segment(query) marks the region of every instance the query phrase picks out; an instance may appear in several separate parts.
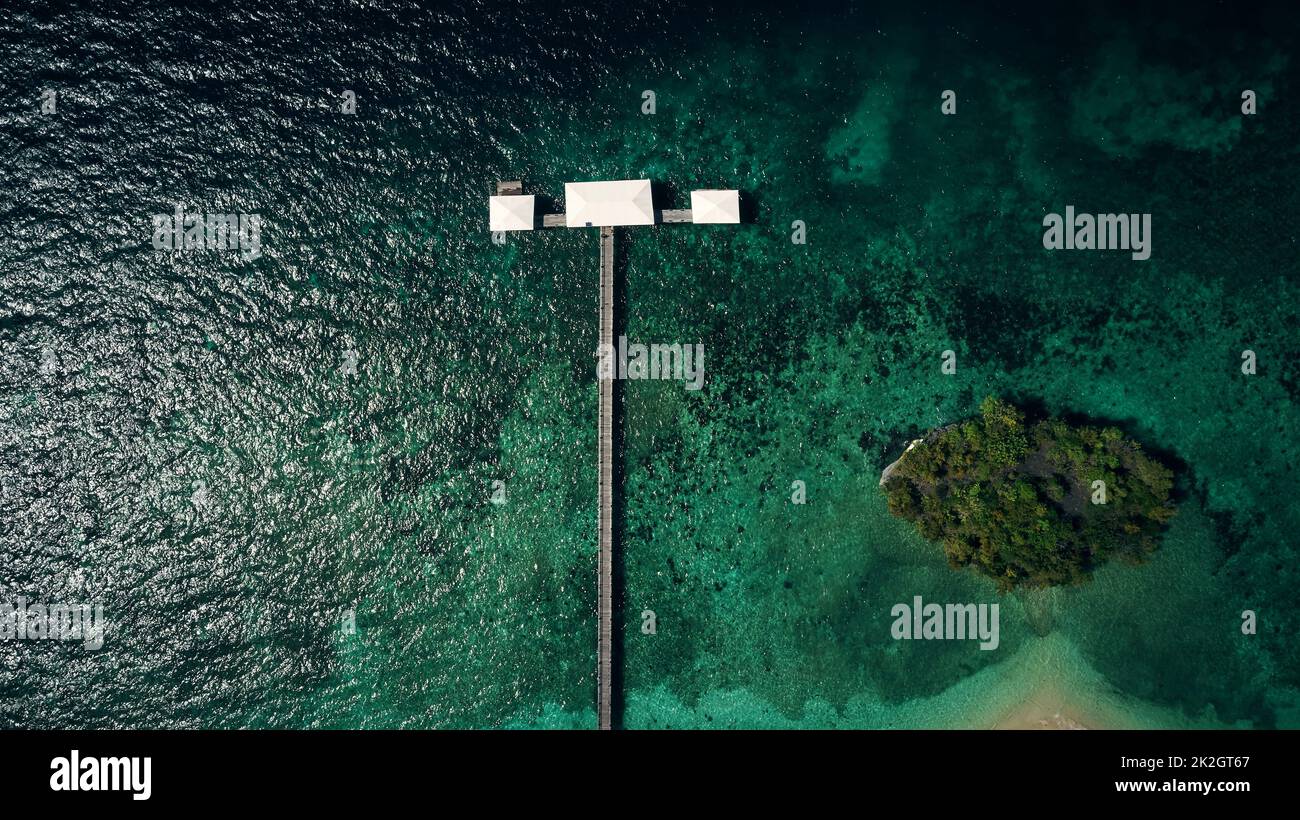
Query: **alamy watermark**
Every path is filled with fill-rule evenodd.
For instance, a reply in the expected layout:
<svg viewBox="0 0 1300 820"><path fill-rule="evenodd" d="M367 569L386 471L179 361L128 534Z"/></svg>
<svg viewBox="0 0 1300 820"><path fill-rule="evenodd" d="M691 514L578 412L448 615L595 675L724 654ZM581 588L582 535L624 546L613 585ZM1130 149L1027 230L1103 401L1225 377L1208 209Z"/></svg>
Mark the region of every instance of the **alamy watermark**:
<svg viewBox="0 0 1300 820"><path fill-rule="evenodd" d="M0 601L0 640L38 640L81 641L84 648L92 651L102 649L105 627L102 605L76 604L46 604L31 602L23 595L12 601Z"/></svg>
<svg viewBox="0 0 1300 820"><path fill-rule="evenodd" d="M692 391L701 390L704 379L704 344L652 344L628 343L626 336L620 336L617 345L603 344L598 347L597 379L602 380L623 379L636 380L673 380L686 382L685 389Z"/></svg>
<svg viewBox="0 0 1300 820"><path fill-rule="evenodd" d="M261 256L261 234L262 218L260 214L188 213L178 204L172 214L153 215L152 245L155 250L188 251L242 251L242 261L254 261Z"/></svg>
<svg viewBox="0 0 1300 820"><path fill-rule="evenodd" d="M81 756L79 750L73 748L67 756L55 756L50 763L51 774L49 784L51 791L122 791L131 793L134 801L148 800L151 795L151 757L111 757Z"/></svg>
<svg viewBox="0 0 1300 820"><path fill-rule="evenodd" d="M891 635L896 640L980 640L980 650L995 650L999 644L999 604L923 604L922 596L916 595L911 605L900 603L892 606L891 613L895 620L891 628Z"/></svg>
<svg viewBox="0 0 1300 820"><path fill-rule="evenodd" d="M1056 213L1048 213L1043 220L1044 231L1043 246L1049 250L1129 250L1133 260L1148 260L1151 254L1151 213L1117 214L1102 214L1076 213L1073 205L1067 205L1064 216Z"/></svg>

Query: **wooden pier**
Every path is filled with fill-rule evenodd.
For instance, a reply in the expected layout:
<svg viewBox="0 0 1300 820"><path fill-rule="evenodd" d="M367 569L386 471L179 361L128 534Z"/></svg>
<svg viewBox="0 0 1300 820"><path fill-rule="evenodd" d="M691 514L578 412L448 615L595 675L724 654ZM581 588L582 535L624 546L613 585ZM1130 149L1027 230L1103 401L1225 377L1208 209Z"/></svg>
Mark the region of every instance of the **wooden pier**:
<svg viewBox="0 0 1300 820"><path fill-rule="evenodd" d="M599 379L598 465L599 543L598 568L598 630L597 707L598 729L611 730L613 611L613 412L613 379ZM599 338L602 350L612 350L614 341L614 232L612 227L601 227L600 234Z"/></svg>
<svg viewBox="0 0 1300 820"><path fill-rule="evenodd" d="M610 730L613 722L614 612L613 589L614 555L613 528L614 466L614 391L612 378L598 378L598 616L596 693L597 721L599 730ZM491 198L489 225L493 231L528 231L540 228L568 228L567 213L537 213L535 197L503 203L502 198L524 196L522 181L497 181L496 196ZM648 180L640 180L645 186L637 187L635 180L593 183L599 185L632 185L636 190L626 195L639 209L630 218L627 211L598 211L599 217L572 227L593 227L596 221L631 226L694 223L696 212L692 209L653 209L653 219L642 201L649 191ZM603 351L614 347L614 284L615 248L613 227L600 227L599 342ZM708 207L699 212L704 223L739 223L738 191L692 191L693 204L697 194L706 195L704 202ZM728 193L731 198L728 218Z"/></svg>
<svg viewBox="0 0 1300 820"><path fill-rule="evenodd" d="M655 212L655 224L681 224L693 222L693 214L691 209L664 209ZM564 213L540 214L540 216L534 224L542 228L562 228L567 227L566 217Z"/></svg>

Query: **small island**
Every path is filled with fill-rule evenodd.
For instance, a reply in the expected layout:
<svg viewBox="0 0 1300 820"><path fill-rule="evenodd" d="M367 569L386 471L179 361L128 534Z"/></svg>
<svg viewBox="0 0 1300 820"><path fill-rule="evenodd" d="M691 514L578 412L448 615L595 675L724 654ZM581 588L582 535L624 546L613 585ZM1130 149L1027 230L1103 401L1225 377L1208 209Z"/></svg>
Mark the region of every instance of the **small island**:
<svg viewBox="0 0 1300 820"><path fill-rule="evenodd" d="M1010 404L989 396L981 405L980 417L943 427L912 443L900 459L886 468L881 481L891 514L913 521L924 538L941 543L952 568L971 566L996 581L1000 592L1016 588L1082 584L1093 570L1112 557L1140 564L1158 545L1160 535L1175 512L1171 499L1174 474L1114 427L1075 426L1053 417L1027 424L1024 412Z"/></svg>

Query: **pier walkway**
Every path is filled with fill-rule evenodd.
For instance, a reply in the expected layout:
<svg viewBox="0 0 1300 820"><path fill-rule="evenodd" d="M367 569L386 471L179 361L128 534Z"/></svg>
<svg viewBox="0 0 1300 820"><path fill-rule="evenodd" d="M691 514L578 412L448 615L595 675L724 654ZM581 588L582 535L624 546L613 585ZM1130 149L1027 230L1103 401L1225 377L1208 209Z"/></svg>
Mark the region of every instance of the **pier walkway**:
<svg viewBox="0 0 1300 820"><path fill-rule="evenodd" d="M613 568L613 509L613 379L599 379L598 461L599 546L598 567L598 621L597 712L599 729L606 730L611 728L613 608L612 594ZM614 232L612 227L602 227L600 231L600 298L599 333L601 350L613 349L614 321Z"/></svg>

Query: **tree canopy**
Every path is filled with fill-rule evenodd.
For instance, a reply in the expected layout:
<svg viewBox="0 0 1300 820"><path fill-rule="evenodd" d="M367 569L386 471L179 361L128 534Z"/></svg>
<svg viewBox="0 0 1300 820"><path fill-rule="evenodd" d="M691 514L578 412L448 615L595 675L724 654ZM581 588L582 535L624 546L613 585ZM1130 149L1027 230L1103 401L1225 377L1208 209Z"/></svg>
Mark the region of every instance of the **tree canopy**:
<svg viewBox="0 0 1300 820"><path fill-rule="evenodd" d="M924 537L942 544L951 567L971 566L996 581L1001 592L1015 588L1078 584L1088 579L1090 572L1112 557L1139 564L1157 548L1161 532L1175 512L1170 498L1174 473L1142 451L1140 445L1113 427L1074 426L1054 417L1028 424L1021 409L990 396L981 405L981 416L933 431L902 457L884 485L890 513L914 522Z"/></svg>

